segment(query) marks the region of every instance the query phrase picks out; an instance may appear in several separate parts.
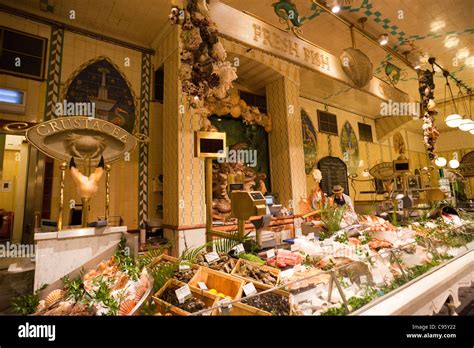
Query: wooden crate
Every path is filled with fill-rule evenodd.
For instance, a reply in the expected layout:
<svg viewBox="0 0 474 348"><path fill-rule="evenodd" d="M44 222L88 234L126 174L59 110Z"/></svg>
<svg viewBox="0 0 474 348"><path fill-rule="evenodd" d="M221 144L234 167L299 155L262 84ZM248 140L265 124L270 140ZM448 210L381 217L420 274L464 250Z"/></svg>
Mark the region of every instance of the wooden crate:
<svg viewBox="0 0 474 348"><path fill-rule="evenodd" d="M289 312L291 316L292 314L292 303L290 293L286 291L279 289L274 289L272 292L288 298L289 306ZM252 282L257 290L258 293L274 288L272 287L258 282L252 281ZM255 307L252 306L242 302L242 304L248 307L257 309L266 314L259 314L262 315L272 315L271 313L262 309ZM245 299L245 295L243 295L241 300Z"/></svg>
<svg viewBox="0 0 474 348"><path fill-rule="evenodd" d="M264 265L260 265L256 263L247 260L241 259L239 259L236 266L232 272L231 275L250 281L264 285L268 285L263 283L256 279L250 277L246 277L242 276L237 273L242 265L242 264L247 263L252 265L270 272L270 273L276 277L277 281L275 285L279 283L281 271L279 269L272 267Z"/></svg>
<svg viewBox="0 0 474 348"><path fill-rule="evenodd" d="M154 299L155 304L157 305L157 309L156 313L158 314L158 313L162 315L170 314L173 316L177 315L172 311L173 306L170 304L161 300L162 299Z"/></svg>
<svg viewBox="0 0 474 348"><path fill-rule="evenodd" d="M271 316L271 313L262 310L255 307L250 306L240 302L234 302L236 303L232 303L232 307L230 309L230 316ZM212 314L220 316L222 315L218 309L217 311Z"/></svg>
<svg viewBox="0 0 474 348"><path fill-rule="evenodd" d="M169 307L169 311L176 315L181 316L188 316L192 314L161 299L162 295L167 288L174 285L180 287L186 284L178 281L174 279L170 279L153 297L153 299L158 306L162 306L164 305ZM208 292L203 292L198 289L194 287L190 286L191 293L196 297L200 299L205 303L207 308L215 307L219 297ZM215 311L213 309L213 314Z"/></svg>
<svg viewBox="0 0 474 348"><path fill-rule="evenodd" d="M198 288L198 282L204 282L209 289L215 289L219 293L223 293L224 295L232 297L232 299L240 299L242 294L242 289L244 282L241 278L235 277L224 272L220 272L206 267L200 267L192 279L187 283L191 286Z"/></svg>

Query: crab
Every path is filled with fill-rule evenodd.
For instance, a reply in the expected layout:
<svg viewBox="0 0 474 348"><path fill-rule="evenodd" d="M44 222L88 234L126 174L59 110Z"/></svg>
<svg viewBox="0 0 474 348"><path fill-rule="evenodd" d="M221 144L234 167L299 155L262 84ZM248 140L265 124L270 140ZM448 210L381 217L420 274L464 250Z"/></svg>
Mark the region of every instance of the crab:
<svg viewBox="0 0 474 348"><path fill-rule="evenodd" d="M101 155L106 147L105 139L101 136L92 136L73 133L69 133L65 140L67 150L70 155L74 157L83 158L95 158Z"/></svg>

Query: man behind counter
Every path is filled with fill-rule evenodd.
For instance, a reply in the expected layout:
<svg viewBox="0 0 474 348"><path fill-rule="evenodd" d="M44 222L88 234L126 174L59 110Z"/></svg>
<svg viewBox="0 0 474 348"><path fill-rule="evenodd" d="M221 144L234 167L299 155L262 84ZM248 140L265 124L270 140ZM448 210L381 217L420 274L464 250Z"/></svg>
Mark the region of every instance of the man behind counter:
<svg viewBox="0 0 474 348"><path fill-rule="evenodd" d="M344 188L340 185L335 185L332 190L333 194L331 197L331 206L341 206L346 205L352 210L354 210L354 208L352 200L349 196L344 193Z"/></svg>

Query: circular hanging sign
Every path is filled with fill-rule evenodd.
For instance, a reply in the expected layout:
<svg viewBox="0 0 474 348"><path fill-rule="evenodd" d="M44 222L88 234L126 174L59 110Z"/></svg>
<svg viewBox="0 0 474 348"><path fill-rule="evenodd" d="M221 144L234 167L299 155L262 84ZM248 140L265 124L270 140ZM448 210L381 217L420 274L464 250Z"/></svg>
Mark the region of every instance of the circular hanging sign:
<svg viewBox="0 0 474 348"><path fill-rule="evenodd" d="M382 180L389 180L394 178L395 174L393 162L383 162L376 165L369 170L369 172L374 178Z"/></svg>
<svg viewBox="0 0 474 348"><path fill-rule="evenodd" d="M68 162L73 156L78 163L90 159L92 164L99 161L100 157L103 156L106 163L114 162L121 159L136 148L137 141L135 137L122 128L110 122L104 120L86 117L76 116L62 117L47 121L32 127L27 130L26 135L26 139L40 151L46 155L59 160Z"/></svg>

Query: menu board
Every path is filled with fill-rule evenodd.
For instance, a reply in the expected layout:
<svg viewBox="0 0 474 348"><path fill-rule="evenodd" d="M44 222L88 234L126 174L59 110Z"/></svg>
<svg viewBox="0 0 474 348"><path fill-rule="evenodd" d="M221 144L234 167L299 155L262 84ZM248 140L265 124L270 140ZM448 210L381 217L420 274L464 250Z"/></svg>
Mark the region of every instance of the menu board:
<svg viewBox="0 0 474 348"><path fill-rule="evenodd" d="M322 174L322 180L320 184L321 188L328 196L332 195L332 187L336 185L341 185L344 189L344 194L349 194L348 178L347 167L343 161L337 157L328 156L321 159L318 163L318 168Z"/></svg>

